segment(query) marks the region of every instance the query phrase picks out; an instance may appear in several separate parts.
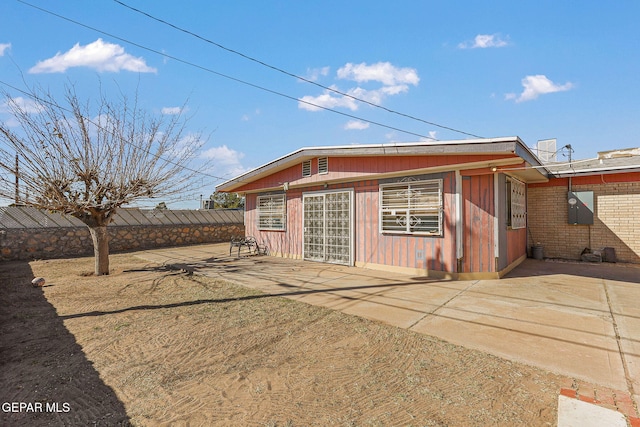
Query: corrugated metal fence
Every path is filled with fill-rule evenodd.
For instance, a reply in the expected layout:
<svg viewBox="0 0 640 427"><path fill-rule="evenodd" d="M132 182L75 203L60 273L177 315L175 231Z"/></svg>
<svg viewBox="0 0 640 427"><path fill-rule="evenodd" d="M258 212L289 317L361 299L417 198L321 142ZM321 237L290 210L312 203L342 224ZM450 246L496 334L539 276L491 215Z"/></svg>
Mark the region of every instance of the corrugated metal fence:
<svg viewBox="0 0 640 427"><path fill-rule="evenodd" d="M109 226L137 226L190 225L209 225L242 224L244 220L243 210L231 209L207 210L199 210L119 209L113 221ZM71 216L29 207L0 207L0 228L7 229L61 228L76 227L86 227L81 221Z"/></svg>

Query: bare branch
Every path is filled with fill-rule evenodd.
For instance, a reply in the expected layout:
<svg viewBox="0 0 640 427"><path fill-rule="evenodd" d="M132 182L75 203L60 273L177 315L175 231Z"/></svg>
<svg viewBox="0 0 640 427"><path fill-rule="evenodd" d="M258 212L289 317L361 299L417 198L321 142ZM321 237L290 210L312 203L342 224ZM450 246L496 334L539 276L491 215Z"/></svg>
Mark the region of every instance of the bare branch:
<svg viewBox="0 0 640 427"><path fill-rule="evenodd" d="M187 121L179 115L152 117L139 108L136 95L131 103L124 94L112 101L103 93L96 104L80 101L73 86L68 86L61 106L49 92L40 88L33 89L28 93L38 106L34 109L26 109L19 100L4 92L7 108L19 125L15 131L5 124L0 124L0 171L0 197L12 199L15 193L16 172L24 192L29 193L29 199L22 201L39 208L60 211L77 217L91 227L105 227L112 219L117 209L141 199L156 197L169 198L192 191L198 184L197 176L210 165L206 164L194 169L192 165L205 141L200 134L188 134L186 128ZM21 161L17 172L14 165L16 153Z"/></svg>

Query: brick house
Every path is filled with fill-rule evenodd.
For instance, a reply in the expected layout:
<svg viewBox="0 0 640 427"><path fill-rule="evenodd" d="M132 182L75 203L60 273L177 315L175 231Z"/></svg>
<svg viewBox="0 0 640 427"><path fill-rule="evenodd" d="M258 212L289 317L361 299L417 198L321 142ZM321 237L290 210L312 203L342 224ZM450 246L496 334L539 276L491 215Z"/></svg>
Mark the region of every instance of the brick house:
<svg viewBox="0 0 640 427"><path fill-rule="evenodd" d="M403 272L423 276L459 278L500 277L523 261L527 255L527 185L548 182L548 172L527 146L517 137L490 139L302 148L218 185L216 191L242 193L245 197L245 231L269 248L271 255Z"/></svg>
<svg viewBox="0 0 640 427"><path fill-rule="evenodd" d="M560 166L548 165L547 169L554 175L548 182L528 184L528 211L529 245L541 244L545 257L569 259L580 259L582 251L586 248L593 250L609 247L614 247L618 261L633 263L640 263L640 223L637 216L640 205L640 148L599 152L597 158L574 162ZM587 215L580 215L581 210Z"/></svg>

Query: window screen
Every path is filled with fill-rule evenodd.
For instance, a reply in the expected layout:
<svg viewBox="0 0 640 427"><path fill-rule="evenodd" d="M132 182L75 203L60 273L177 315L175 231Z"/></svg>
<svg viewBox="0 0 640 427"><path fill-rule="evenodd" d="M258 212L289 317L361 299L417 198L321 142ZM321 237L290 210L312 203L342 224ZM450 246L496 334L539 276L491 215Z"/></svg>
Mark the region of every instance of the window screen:
<svg viewBox="0 0 640 427"><path fill-rule="evenodd" d="M426 181L404 182L382 185L380 189L380 226L382 232L390 232L412 234L442 235L443 204L442 187L442 180L430 180Z"/></svg>
<svg viewBox="0 0 640 427"><path fill-rule="evenodd" d="M257 203L258 229L263 230L285 230L286 218L286 198L284 194L280 194L278 195L258 196Z"/></svg>
<svg viewBox="0 0 640 427"><path fill-rule="evenodd" d="M526 228L526 185L522 182L510 177L507 177L506 184L506 193L507 225L514 229Z"/></svg>

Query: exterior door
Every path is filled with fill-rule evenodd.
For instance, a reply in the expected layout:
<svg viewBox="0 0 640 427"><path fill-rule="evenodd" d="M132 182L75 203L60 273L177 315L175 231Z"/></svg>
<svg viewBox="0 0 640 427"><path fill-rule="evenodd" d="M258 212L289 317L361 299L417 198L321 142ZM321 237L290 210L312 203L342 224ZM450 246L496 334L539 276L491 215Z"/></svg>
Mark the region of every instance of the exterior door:
<svg viewBox="0 0 640 427"><path fill-rule="evenodd" d="M307 260L352 265L353 256L352 191L334 191L330 192L303 194L303 258Z"/></svg>

